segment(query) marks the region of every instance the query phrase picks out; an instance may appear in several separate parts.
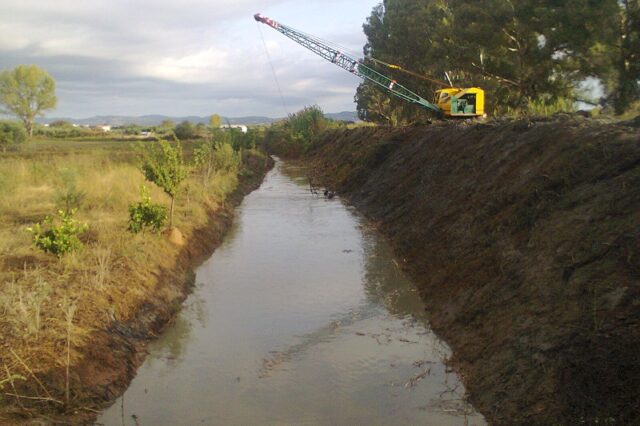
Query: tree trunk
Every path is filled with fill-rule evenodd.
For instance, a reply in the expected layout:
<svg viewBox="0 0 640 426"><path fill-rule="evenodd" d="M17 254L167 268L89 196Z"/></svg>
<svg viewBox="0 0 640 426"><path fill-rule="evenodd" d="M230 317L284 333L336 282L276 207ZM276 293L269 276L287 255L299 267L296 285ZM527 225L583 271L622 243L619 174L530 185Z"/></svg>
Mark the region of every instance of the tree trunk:
<svg viewBox="0 0 640 426"><path fill-rule="evenodd" d="M33 134L33 122L26 119L22 121L23 122L29 138L31 138Z"/></svg>
<svg viewBox="0 0 640 426"><path fill-rule="evenodd" d="M170 228L173 228L173 219L174 207L175 197L173 196L171 196L170 213Z"/></svg>
<svg viewBox="0 0 640 426"><path fill-rule="evenodd" d="M633 72L632 67L632 63L634 62L632 40L634 31L638 31L632 26L634 11L634 5L631 5L628 0L622 1L621 24L620 55L618 59L618 78L616 92L614 99L614 108L617 115L623 114L638 96L638 75Z"/></svg>

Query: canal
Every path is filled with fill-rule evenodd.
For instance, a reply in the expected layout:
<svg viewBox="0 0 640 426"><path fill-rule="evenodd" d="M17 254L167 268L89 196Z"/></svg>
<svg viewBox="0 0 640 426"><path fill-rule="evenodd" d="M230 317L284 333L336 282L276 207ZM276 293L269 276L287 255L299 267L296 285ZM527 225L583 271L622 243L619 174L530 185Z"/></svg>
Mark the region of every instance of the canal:
<svg viewBox="0 0 640 426"><path fill-rule="evenodd" d="M98 418L97 425L242 425L249 424L378 425L399 424L444 425L485 425L484 419L464 400L465 390L456 374L444 364L451 351L431 332L420 297L410 281L403 275L385 240L374 232L357 212L339 200L311 194L303 169L278 161L260 188L245 198L236 213L235 225L212 257L197 269L196 285L175 322L149 348L149 355L126 392Z"/></svg>

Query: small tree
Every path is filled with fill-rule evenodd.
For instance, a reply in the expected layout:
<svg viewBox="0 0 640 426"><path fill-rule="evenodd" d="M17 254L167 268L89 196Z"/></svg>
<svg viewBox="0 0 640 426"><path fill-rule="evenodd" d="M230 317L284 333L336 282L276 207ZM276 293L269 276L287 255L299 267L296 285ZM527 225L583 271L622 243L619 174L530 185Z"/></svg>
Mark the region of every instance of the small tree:
<svg viewBox="0 0 640 426"><path fill-rule="evenodd" d="M220 128L222 120L221 119L220 115L216 114L212 114L210 118L210 126L214 129Z"/></svg>
<svg viewBox="0 0 640 426"><path fill-rule="evenodd" d="M201 172L204 187L208 186L211 176L215 169L214 158L214 154L216 146L216 141L212 138L210 138L200 146L194 149L193 161L195 168Z"/></svg>
<svg viewBox="0 0 640 426"><path fill-rule="evenodd" d="M173 121L169 119L166 119L161 122L160 127L161 128L164 130L172 130L175 126L175 125Z"/></svg>
<svg viewBox="0 0 640 426"><path fill-rule="evenodd" d="M22 121L29 136L33 136L33 128L35 117L44 115L44 111L54 108L57 102L55 94L55 83L52 77L44 70L34 65L20 65L12 70L0 72L0 104L5 107L5 112L16 116Z"/></svg>
<svg viewBox="0 0 640 426"><path fill-rule="evenodd" d="M165 193L169 195L171 199L170 212L170 227L173 227L173 217L175 198L179 191L181 183L186 179L188 171L183 159L183 152L182 147L178 141L174 147L168 141L160 140L150 144L146 148L142 150L143 162L141 169L144 175L147 180L154 183L163 189Z"/></svg>

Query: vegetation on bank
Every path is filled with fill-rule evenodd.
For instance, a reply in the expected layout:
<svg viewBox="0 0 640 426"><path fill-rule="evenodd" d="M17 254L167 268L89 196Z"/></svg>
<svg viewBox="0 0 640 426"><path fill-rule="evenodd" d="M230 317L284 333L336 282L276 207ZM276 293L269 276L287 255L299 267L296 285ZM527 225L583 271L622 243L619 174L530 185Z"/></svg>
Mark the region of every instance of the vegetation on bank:
<svg viewBox="0 0 640 426"><path fill-rule="evenodd" d="M246 165L266 162L264 154L244 146L244 140L235 139L227 133L216 132L206 140L165 144L182 153L186 174L178 192L169 193L145 178L140 157L131 143L108 141L98 142L30 141L19 150L0 155L0 371L0 404L7 410L38 407L73 408L80 381L85 379L74 372L74 367L91 348L93 333L132 320L151 295L158 297L171 290L161 289L160 271L175 268L181 250L160 232L134 232L145 228L152 231L162 229L163 216L171 202L170 195L175 197L174 222L188 243L194 233L206 226L212 214L223 206L228 195L237 187L240 175L253 172ZM70 368L64 383L51 379L50 371ZM147 149L159 142L137 142Z"/></svg>
<svg viewBox="0 0 640 426"><path fill-rule="evenodd" d="M317 106L308 106L297 112L289 115L286 119L281 120L259 131L260 136L259 141L266 151L288 158L295 158L301 156L313 143L320 135L329 130L341 128L349 128L370 125L364 122L358 123L349 123L333 120L326 118L322 110Z"/></svg>

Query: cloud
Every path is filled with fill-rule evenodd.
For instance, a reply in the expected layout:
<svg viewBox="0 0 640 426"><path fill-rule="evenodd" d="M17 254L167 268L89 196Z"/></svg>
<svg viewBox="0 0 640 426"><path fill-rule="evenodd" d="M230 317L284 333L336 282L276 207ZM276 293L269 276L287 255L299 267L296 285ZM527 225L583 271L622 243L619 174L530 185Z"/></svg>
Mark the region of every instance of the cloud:
<svg viewBox="0 0 640 426"><path fill-rule="evenodd" d="M287 106L294 110L310 104L320 104L326 111L353 110L353 94L358 83L357 79L322 60L266 26L259 32L252 18L253 13L264 12L323 38L338 41L359 53L365 41L360 26L377 0L357 0L346 5L338 0L298 2L290 0L190 0L181 2L162 0L113 1L101 0L88 1L66 0L49 1L23 0L4 0L0 6L0 68L12 67L22 63L35 63L47 69L57 81L59 106L54 115L83 116L98 114L141 114L159 113L181 115L219 113L226 115L283 115L282 103L261 38L262 33Z"/></svg>

